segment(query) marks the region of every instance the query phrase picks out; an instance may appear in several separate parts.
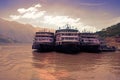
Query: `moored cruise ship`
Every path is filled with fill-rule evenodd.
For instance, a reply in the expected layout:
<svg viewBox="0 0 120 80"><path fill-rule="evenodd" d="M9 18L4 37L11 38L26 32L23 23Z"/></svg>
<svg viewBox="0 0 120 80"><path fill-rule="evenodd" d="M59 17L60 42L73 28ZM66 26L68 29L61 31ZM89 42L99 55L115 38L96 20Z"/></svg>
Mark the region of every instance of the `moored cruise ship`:
<svg viewBox="0 0 120 80"><path fill-rule="evenodd" d="M52 51L54 48L54 33L50 32L36 32L35 37L33 42L32 49L36 49L42 51Z"/></svg>
<svg viewBox="0 0 120 80"><path fill-rule="evenodd" d="M74 52L78 52L80 48L79 47L79 31L77 29L73 29L68 25L64 26L67 28L63 29L60 29L56 30L55 35L55 45L56 51L65 52L72 52L70 53Z"/></svg>
<svg viewBox="0 0 120 80"><path fill-rule="evenodd" d="M87 52L91 51L94 52L99 51L100 43L100 41L98 35L97 35L94 33L80 33L80 46L82 51L89 51Z"/></svg>

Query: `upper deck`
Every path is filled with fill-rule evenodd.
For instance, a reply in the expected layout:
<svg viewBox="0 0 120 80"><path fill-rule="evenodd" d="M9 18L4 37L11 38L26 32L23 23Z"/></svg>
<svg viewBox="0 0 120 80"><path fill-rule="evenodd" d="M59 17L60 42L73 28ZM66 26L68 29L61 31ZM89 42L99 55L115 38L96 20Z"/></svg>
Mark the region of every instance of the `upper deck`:
<svg viewBox="0 0 120 80"><path fill-rule="evenodd" d="M94 33L80 33L80 43L84 45L84 44L87 45L100 45L100 43L98 35Z"/></svg>
<svg viewBox="0 0 120 80"><path fill-rule="evenodd" d="M45 42L45 44L49 43L53 43L54 41L54 33L52 32L36 32L34 40L34 43L39 43L44 44Z"/></svg>
<svg viewBox="0 0 120 80"><path fill-rule="evenodd" d="M98 38L98 35L94 33L80 33L80 37L83 38Z"/></svg>
<svg viewBox="0 0 120 80"><path fill-rule="evenodd" d="M66 43L66 44L69 43L67 44L72 43L78 44L77 43L79 44L79 31L77 29L73 29L68 25L64 26L67 28L63 29L60 29L56 30L55 35L55 37L56 41L55 41L57 45L63 44Z"/></svg>
<svg viewBox="0 0 120 80"><path fill-rule="evenodd" d="M36 32L35 37L54 37L54 33L52 32Z"/></svg>

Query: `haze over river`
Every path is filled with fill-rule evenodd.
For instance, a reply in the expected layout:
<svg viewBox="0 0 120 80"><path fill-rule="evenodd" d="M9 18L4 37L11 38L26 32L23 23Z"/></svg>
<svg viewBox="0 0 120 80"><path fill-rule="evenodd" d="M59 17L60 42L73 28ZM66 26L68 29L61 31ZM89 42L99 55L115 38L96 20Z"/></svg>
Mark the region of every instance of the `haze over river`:
<svg viewBox="0 0 120 80"><path fill-rule="evenodd" d="M66 54L54 52L48 52L44 53L36 52L31 49L31 44L14 44L10 45L0 45L0 80L120 80L120 52L110 52L98 54L99 53L82 53L71 55L73 54Z"/></svg>

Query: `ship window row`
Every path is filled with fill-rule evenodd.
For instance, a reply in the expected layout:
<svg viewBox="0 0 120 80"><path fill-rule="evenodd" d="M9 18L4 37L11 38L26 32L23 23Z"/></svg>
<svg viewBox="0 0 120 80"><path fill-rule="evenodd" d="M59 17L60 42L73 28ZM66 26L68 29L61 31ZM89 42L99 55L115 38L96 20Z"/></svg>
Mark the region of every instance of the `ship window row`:
<svg viewBox="0 0 120 80"><path fill-rule="evenodd" d="M38 35L55 35L53 34L35 34Z"/></svg>
<svg viewBox="0 0 120 80"><path fill-rule="evenodd" d="M53 41L53 39L34 39L36 40L43 41L41 40L46 40Z"/></svg>
<svg viewBox="0 0 120 80"><path fill-rule="evenodd" d="M84 39L80 41L82 41L82 42L86 41L93 42L94 41L95 42L99 42L99 40L93 40L95 39L91 40Z"/></svg>
<svg viewBox="0 0 120 80"><path fill-rule="evenodd" d="M37 35L34 37L53 37L53 35Z"/></svg>
<svg viewBox="0 0 120 80"><path fill-rule="evenodd" d="M75 36L79 34L77 34L60 34L63 36Z"/></svg>
<svg viewBox="0 0 120 80"><path fill-rule="evenodd" d="M77 31L64 31L67 32L79 32Z"/></svg>
<svg viewBox="0 0 120 80"><path fill-rule="evenodd" d="M53 37L36 37L33 39L53 39Z"/></svg>
<svg viewBox="0 0 120 80"><path fill-rule="evenodd" d="M90 37L85 36L81 36L81 38L97 38L93 36L94 37L90 36L92 37L88 36Z"/></svg>
<svg viewBox="0 0 120 80"><path fill-rule="evenodd" d="M56 33L61 32L78 32L78 30L70 30L72 29L68 30L70 29L66 30L67 29L63 30L57 30Z"/></svg>
<svg viewBox="0 0 120 80"><path fill-rule="evenodd" d="M83 38L96 38L98 36L94 35L79 35Z"/></svg>
<svg viewBox="0 0 120 80"><path fill-rule="evenodd" d="M78 40L78 38L62 38L62 40Z"/></svg>
<svg viewBox="0 0 120 80"><path fill-rule="evenodd" d="M45 35L43 34L50 35L54 35L54 33L47 33L37 32L35 33L39 35L40 33L40 35L42 34Z"/></svg>

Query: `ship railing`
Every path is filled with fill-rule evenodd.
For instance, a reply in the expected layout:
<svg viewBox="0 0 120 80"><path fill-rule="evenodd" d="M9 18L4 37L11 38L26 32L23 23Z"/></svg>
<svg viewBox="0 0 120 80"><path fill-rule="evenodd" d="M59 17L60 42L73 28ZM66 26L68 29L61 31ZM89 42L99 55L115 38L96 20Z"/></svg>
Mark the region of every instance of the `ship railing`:
<svg viewBox="0 0 120 80"><path fill-rule="evenodd" d="M100 43L94 42L82 42L82 44L93 45L100 45Z"/></svg>
<svg viewBox="0 0 120 80"><path fill-rule="evenodd" d="M68 37L72 38L70 37L74 38L78 38L79 36L78 35L74 36L75 35L67 36L64 35L60 37L65 38L70 38Z"/></svg>
<svg viewBox="0 0 120 80"><path fill-rule="evenodd" d="M76 45L80 45L79 42L57 42L54 44L58 45L62 45L69 44Z"/></svg>
<svg viewBox="0 0 120 80"><path fill-rule="evenodd" d="M54 41L47 40L43 40L41 41L35 41L37 42L41 42L39 43L46 42L52 42Z"/></svg>
<svg viewBox="0 0 120 80"><path fill-rule="evenodd" d="M62 40L60 41L55 41L58 42L79 42L79 40Z"/></svg>
<svg viewBox="0 0 120 80"><path fill-rule="evenodd" d="M75 33L75 34L78 33L80 32L57 32L56 34L67 33L69 33L74 34Z"/></svg>
<svg viewBox="0 0 120 80"><path fill-rule="evenodd" d="M36 36L53 36L55 35L45 34L36 34Z"/></svg>

